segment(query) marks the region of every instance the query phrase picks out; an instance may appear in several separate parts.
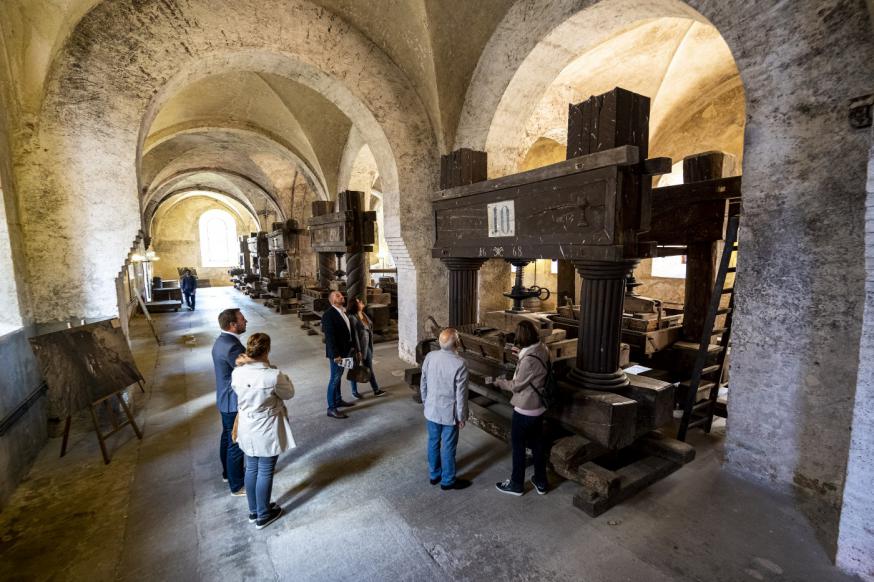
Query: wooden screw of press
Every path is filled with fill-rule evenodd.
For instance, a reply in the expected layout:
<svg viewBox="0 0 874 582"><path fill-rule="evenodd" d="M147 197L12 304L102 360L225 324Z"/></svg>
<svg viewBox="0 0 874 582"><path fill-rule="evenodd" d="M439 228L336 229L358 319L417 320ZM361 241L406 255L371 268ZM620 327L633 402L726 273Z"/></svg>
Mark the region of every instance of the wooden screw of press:
<svg viewBox="0 0 874 582"><path fill-rule="evenodd" d="M110 459L105 441L109 437L128 425L131 426L138 439L142 439L142 433L122 395L121 390L90 403L89 409L102 454L105 464L110 464ZM112 424L112 430L106 433L102 433L96 412L96 407L102 404L104 406ZM62 440L61 457L65 456L71 424L71 416L67 416ZM119 423L117 416L110 403L111 398L116 398L121 406L126 417L125 421Z"/></svg>

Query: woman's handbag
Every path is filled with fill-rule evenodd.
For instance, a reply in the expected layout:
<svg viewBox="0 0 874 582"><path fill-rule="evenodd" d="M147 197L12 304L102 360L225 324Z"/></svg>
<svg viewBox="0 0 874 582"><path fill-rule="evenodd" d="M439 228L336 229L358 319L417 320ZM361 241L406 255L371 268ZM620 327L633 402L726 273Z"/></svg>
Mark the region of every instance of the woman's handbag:
<svg viewBox="0 0 874 582"><path fill-rule="evenodd" d="M359 364L351 368L347 373L347 380L356 382L357 383L366 383L370 382L371 375L371 371L369 367Z"/></svg>

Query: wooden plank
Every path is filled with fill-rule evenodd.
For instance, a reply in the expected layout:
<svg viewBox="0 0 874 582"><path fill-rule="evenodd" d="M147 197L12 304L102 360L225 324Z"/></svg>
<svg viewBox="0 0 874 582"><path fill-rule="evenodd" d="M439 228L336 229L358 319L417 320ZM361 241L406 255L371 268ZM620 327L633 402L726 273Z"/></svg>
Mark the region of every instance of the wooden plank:
<svg viewBox="0 0 874 582"><path fill-rule="evenodd" d="M681 208L686 204L692 203L738 199L741 197L741 191L742 177L735 176L685 184L653 188L653 199L657 206L665 205L677 208Z"/></svg>
<svg viewBox="0 0 874 582"><path fill-rule="evenodd" d="M565 471L570 471L593 458L605 452L605 449L590 440L578 435L564 437L557 440L550 449L550 463L555 467L557 466Z"/></svg>
<svg viewBox="0 0 874 582"><path fill-rule="evenodd" d="M470 424L503 441L509 444L511 436L511 421L491 410L480 405L475 402L469 401L468 406L470 415L469 420Z"/></svg>
<svg viewBox="0 0 874 582"><path fill-rule="evenodd" d="M576 386L560 382L560 404L547 412L549 416L573 432L609 449L615 449L627 446L634 441L636 430L636 418L638 403L632 399L613 393L582 389Z"/></svg>
<svg viewBox="0 0 874 582"><path fill-rule="evenodd" d="M616 471L621 481L620 489L609 495L601 495L598 491L584 487L574 495L573 505L581 509L591 517L597 517L612 507L643 490L653 483L667 476L681 467L679 463L655 456L648 456Z"/></svg>
<svg viewBox="0 0 874 582"><path fill-rule="evenodd" d="M583 173L607 167L632 165L638 163L639 159L637 148L633 146L621 146L604 151L574 158L532 170L495 179L482 181L462 186L448 188L440 191L433 195L432 202L444 201L459 198L491 193L498 191L532 184L566 176Z"/></svg>
<svg viewBox="0 0 874 582"><path fill-rule="evenodd" d="M670 422L671 421L675 401L674 388L672 384L648 377L631 374L627 374L630 384L616 392L639 403L636 418L636 436L643 435Z"/></svg>
<svg viewBox="0 0 874 582"><path fill-rule="evenodd" d="M634 447L647 454L656 456L681 464L686 464L694 460L696 453L695 448L687 443L668 437L657 431L653 431L644 437L635 442Z"/></svg>

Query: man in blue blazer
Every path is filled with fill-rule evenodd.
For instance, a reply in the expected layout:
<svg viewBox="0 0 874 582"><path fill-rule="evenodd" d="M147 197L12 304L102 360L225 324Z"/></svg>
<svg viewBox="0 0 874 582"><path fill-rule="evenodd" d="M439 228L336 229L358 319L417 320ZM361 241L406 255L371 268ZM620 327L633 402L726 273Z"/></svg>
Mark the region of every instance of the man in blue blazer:
<svg viewBox="0 0 874 582"><path fill-rule="evenodd" d="M343 294L338 291L333 291L329 296L330 307L324 312L321 321L321 326L325 337L326 355L328 359L330 368L330 378L327 390L327 416L334 418L349 418L338 408L353 406L353 403L342 400L341 389L341 384L344 368L340 366L341 359L352 355L353 350L351 324L348 317L343 308L345 301Z"/></svg>
<svg viewBox="0 0 874 582"><path fill-rule="evenodd" d="M222 418L222 430L220 442L220 453L223 480L227 481L233 496L244 496L244 456L237 443L233 442L231 435L238 409L237 396L231 387L231 375L236 365L236 358L246 350L240 340L240 335L246 331L247 320L238 308L225 309L219 314L218 321L221 332L215 342L212 351L215 372L217 405Z"/></svg>

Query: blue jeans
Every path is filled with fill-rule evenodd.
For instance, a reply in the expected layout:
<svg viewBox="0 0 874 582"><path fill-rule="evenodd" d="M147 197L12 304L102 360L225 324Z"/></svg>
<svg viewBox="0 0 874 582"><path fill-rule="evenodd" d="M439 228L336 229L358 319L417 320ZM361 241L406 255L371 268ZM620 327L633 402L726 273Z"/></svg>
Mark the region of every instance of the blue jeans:
<svg viewBox="0 0 874 582"><path fill-rule="evenodd" d="M253 457L245 454L246 463L245 482L247 499L250 513L256 513L259 520L267 518L269 511L274 471L278 456L266 457Z"/></svg>
<svg viewBox="0 0 874 582"><path fill-rule="evenodd" d="M370 354L363 360L363 364L370 369L371 373L369 382L374 393L378 391L379 389L372 363L372 354ZM350 380L350 385L353 396L358 396L358 387L356 381Z"/></svg>
<svg viewBox="0 0 874 582"><path fill-rule="evenodd" d="M244 485L244 474L243 461L244 455L237 444L232 440L231 435L237 412L221 412L222 426L222 431L220 441L220 457L222 465L222 476L227 479L231 492L239 491Z"/></svg>
<svg viewBox="0 0 874 582"><path fill-rule="evenodd" d="M443 425L427 420L428 436L428 452L429 474L430 480L441 478L441 486L450 486L455 483L456 475L455 461L459 430L457 425Z"/></svg>
<svg viewBox="0 0 874 582"><path fill-rule="evenodd" d="M330 378L327 390L327 407L329 410L333 409L337 409L342 399L341 392L341 384L343 373L345 369L331 359L329 359L330 371Z"/></svg>

